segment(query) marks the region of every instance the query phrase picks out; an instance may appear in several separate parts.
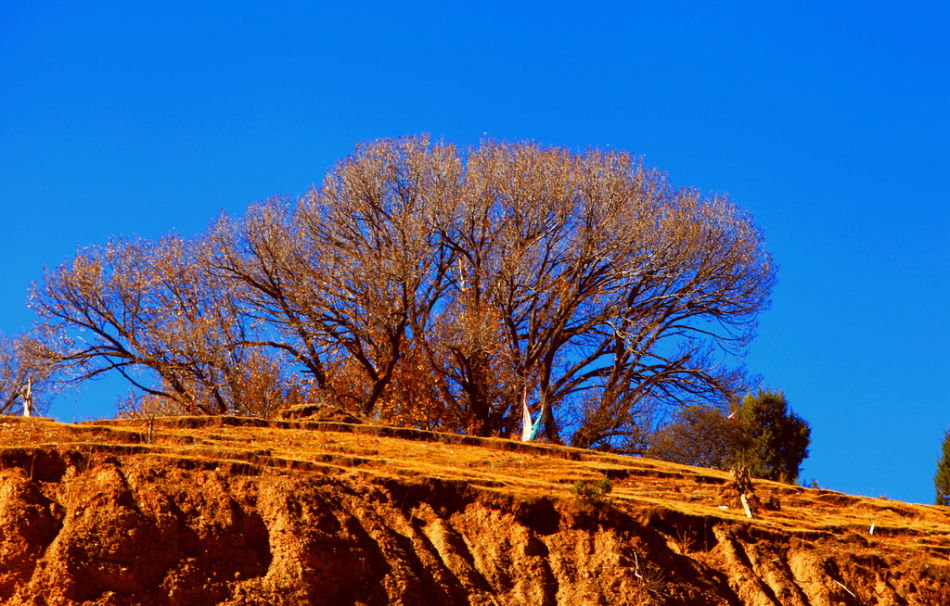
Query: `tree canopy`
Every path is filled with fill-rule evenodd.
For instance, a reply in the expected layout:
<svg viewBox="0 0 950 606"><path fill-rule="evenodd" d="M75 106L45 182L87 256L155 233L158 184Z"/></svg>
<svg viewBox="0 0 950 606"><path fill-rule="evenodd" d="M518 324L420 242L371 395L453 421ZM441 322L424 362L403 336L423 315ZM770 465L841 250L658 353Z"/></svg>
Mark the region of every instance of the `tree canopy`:
<svg viewBox="0 0 950 606"><path fill-rule="evenodd" d="M512 434L520 423L522 398L541 416L546 437L584 447L635 443L644 424L658 409L696 402L727 403L745 387L741 370L726 363L740 358L753 335L757 314L768 305L776 269L751 216L725 197L673 186L663 173L622 152L592 150L582 153L530 143L507 144L490 141L465 149L414 137L362 144L327 173L323 183L296 201L274 199L252 205L243 217L222 216L193 241L170 236L153 243L120 239L79 253L75 259L48 273L31 297L48 360L74 380L85 380L106 372L119 372L145 397L163 399L188 412L263 414L290 400L322 400L403 423L483 434Z"/></svg>
<svg viewBox="0 0 950 606"><path fill-rule="evenodd" d="M802 462L808 455L811 431L807 422L790 409L783 393L759 389L757 394L749 393L735 412L738 435L738 451L743 463L747 465L752 476L777 481L793 483L797 480Z"/></svg>

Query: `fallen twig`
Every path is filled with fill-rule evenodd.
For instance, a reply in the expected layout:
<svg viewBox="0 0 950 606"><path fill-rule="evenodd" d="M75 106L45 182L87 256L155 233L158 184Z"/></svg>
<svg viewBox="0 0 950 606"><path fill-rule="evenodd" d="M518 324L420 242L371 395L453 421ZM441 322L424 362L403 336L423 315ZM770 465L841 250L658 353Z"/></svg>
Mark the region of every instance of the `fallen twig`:
<svg viewBox="0 0 950 606"><path fill-rule="evenodd" d="M856 595L840 582L835 579L832 579L836 584L847 592L851 597L856 599Z"/></svg>

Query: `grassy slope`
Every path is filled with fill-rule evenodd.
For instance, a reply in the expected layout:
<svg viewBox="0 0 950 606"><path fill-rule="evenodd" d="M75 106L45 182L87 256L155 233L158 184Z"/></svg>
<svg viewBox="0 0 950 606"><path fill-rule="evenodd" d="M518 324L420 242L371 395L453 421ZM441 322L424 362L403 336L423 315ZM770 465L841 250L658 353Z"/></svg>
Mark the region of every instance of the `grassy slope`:
<svg viewBox="0 0 950 606"><path fill-rule="evenodd" d="M613 455L564 447L366 425L229 418L168 418L155 420L151 430L145 421L101 421L79 424L62 424L47 420L0 416L0 467L23 466L32 474L57 474L57 469L45 469L37 453L55 451L81 457L111 454L176 459L200 466L223 467L237 473L257 473L266 469L349 474L365 478L457 481L527 499L540 496L572 500L571 488L578 479L597 480L606 476L612 479L611 506L634 514L668 510L699 520L727 519L808 541L836 542L851 550L905 554L921 561L945 561L950 552L950 508L912 504L756 480L754 489L761 500L777 499L780 509L761 511L759 519L747 520L737 501L726 473L647 459Z"/></svg>

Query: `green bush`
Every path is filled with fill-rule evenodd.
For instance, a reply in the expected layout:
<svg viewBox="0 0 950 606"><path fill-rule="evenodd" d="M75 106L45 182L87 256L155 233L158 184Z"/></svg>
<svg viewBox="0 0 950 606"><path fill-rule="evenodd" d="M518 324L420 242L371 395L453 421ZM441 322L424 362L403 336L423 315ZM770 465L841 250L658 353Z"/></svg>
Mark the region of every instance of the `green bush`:
<svg viewBox="0 0 950 606"><path fill-rule="evenodd" d="M936 492L935 504L947 506L950 505L950 431L946 431L942 448L942 456L938 463L937 471L934 477L934 481Z"/></svg>
<svg viewBox="0 0 950 606"><path fill-rule="evenodd" d="M759 390L758 395L748 394L735 413L737 429L736 453L738 458L747 465L752 476L777 481L796 483L802 461L807 457L811 430L807 422L790 409L783 393Z"/></svg>
<svg viewBox="0 0 950 606"><path fill-rule="evenodd" d="M607 495L612 491L612 484L608 478L605 477L596 482L588 480L578 480L574 485L571 491L576 497L582 501L589 503L599 503L608 500Z"/></svg>

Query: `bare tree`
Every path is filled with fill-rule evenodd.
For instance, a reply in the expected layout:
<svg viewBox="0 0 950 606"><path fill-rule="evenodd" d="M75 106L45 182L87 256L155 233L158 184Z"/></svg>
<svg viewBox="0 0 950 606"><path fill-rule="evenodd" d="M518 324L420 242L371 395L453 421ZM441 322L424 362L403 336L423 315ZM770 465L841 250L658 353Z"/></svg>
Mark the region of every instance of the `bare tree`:
<svg viewBox="0 0 950 606"><path fill-rule="evenodd" d="M431 145L425 138L379 142L361 147L337 165L327 176L320 191L312 191L297 209L297 218L305 231L310 256L306 258L304 287L322 309L322 328L344 356L345 362L353 364L365 378L368 389L363 393L336 393L357 401L365 413L371 411L390 383L400 359L411 341L424 338L433 312L448 287L447 275L452 260L450 251L438 245L438 237L432 226L430 205L437 208L442 200L459 196L461 164L453 147L441 144Z"/></svg>
<svg viewBox="0 0 950 606"><path fill-rule="evenodd" d="M740 387L741 373L724 369L722 351L739 353L751 337L756 313L767 305L775 271L752 219L727 200L671 187L662 173L648 170L628 154L591 152L581 155L531 144L505 145L487 142L467 154L465 196L451 203L455 214L442 239L460 259L463 278L456 282L454 297L487 322L470 322L471 314L458 313L456 331L467 335L463 342L483 344L465 356L456 348L457 380L469 394L500 392L504 399L495 402L491 425L509 431L517 419L517 400L523 389L534 394L549 438L558 440L557 407L584 408L571 442L584 447L636 433L635 413L643 408L705 397L727 399ZM500 323L505 362L511 366L508 386L473 385L480 377L472 369L485 357L500 359L494 322ZM500 374L485 375L486 380L497 381ZM479 417L485 406L477 406L473 412Z"/></svg>
<svg viewBox="0 0 950 606"><path fill-rule="evenodd" d="M429 144L426 139L404 139L361 146L330 171L320 188L311 190L293 209L278 199L251 209L240 222L221 220L213 235L216 251L212 265L218 274L239 283L244 313L274 329L261 344L284 350L303 366L317 387L335 401L369 414L387 391L404 352L429 329L430 317L445 291L451 253L437 244L429 208L443 198L458 195L460 162L451 146Z"/></svg>
<svg viewBox="0 0 950 606"><path fill-rule="evenodd" d="M295 205L278 198L253 207L238 221L221 216L208 237L188 242L169 237L156 244L122 241L83 253L48 276L32 300L57 365L83 380L114 369L145 394L173 400L188 410L221 413L291 393L316 395L364 412L396 415L404 421L477 433L511 433L522 419L522 397L541 415L547 437L557 441L568 423L578 447L641 442L644 425L685 403L729 401L743 386L741 369L733 368L753 334L757 313L768 305L775 270L753 219L726 198L672 187L665 176L625 153L591 151L583 154L538 145L486 142L464 151L420 137L362 144ZM251 377L240 368L266 368ZM279 377L266 388L261 376Z"/></svg>
<svg viewBox="0 0 950 606"><path fill-rule="evenodd" d="M767 305L775 271L752 219L723 197L704 197L694 190L672 188L665 176L624 153L571 153L562 149L487 142L461 153L417 139L378 142L357 152L335 170L302 215L318 255L303 265L324 316L327 337L359 364L372 387L362 400L370 403L382 395L396 370L407 339L422 344L445 405L465 428L476 433L511 432L520 419L520 397L527 392L540 411L548 438L559 440L557 414L580 412L572 442L585 447L634 436L645 409L705 399L729 399L741 386L741 373L724 364L731 354L740 354L753 333L756 313Z"/></svg>
<svg viewBox="0 0 950 606"><path fill-rule="evenodd" d="M724 198L703 198L694 190L667 190L653 222L657 231L650 233L644 253L630 255L621 266L622 288L612 300L606 322L592 330L596 344L582 361L589 365L577 378L595 378L602 389L601 405L583 420L571 443L585 447L628 432L629 406L646 398L668 403L696 401L727 402L745 387L740 370L729 370L723 363L731 355L740 355L753 335L757 312L766 307L774 279L774 266L750 217Z"/></svg>
<svg viewBox="0 0 950 606"><path fill-rule="evenodd" d="M267 364L249 346L248 328L227 283L215 279L201 260L208 248L203 240L186 241L170 235L157 242L114 239L106 247L93 247L77 255L73 261L48 273L41 287L34 286L30 304L41 319L38 329L45 347L46 358L73 382L85 381L115 370L142 394L170 400L187 413L246 414L261 408L259 389L251 398L248 369Z"/></svg>
<svg viewBox="0 0 950 606"><path fill-rule="evenodd" d="M500 312L499 297L503 294L501 277L508 242L509 218L499 199L496 171L502 164L499 157L506 153L503 147L486 147L479 150L469 150L463 188L457 196L444 198L433 208L433 226L439 235L438 245L447 250L453 266L450 273L452 279L438 322L438 329L425 343L430 362L444 381L440 384L446 404L457 412L457 416L464 429L480 434L496 431L509 434L513 429L510 412L527 386L524 377L518 375L518 363L512 358L506 339L506 326Z"/></svg>
<svg viewBox="0 0 950 606"><path fill-rule="evenodd" d="M313 255L305 251L299 224L293 215L293 205L282 198L274 198L252 207L237 221L222 215L211 231L212 254L208 256L209 269L220 279L230 283L244 315L255 325L264 328L256 333L258 339L254 345L276 349L303 367L317 389L328 389L327 368L332 356L332 346L322 328L322 311L313 296L302 284L302 276L310 271L309 260Z"/></svg>

